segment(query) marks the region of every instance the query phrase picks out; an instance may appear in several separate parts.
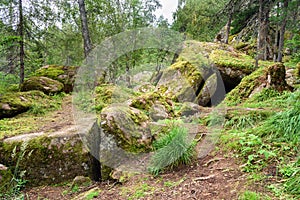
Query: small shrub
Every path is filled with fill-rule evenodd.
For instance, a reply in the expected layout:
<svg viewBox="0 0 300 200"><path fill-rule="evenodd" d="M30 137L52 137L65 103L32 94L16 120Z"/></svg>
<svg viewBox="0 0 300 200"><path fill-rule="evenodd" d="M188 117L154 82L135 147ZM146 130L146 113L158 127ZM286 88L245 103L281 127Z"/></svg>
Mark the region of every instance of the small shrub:
<svg viewBox="0 0 300 200"><path fill-rule="evenodd" d="M181 164L187 164L191 162L195 152L194 147L195 149L196 142L190 142L188 139L188 133L187 129L180 127L174 127L170 132L170 133L164 136L158 140L154 142L153 146L156 151L150 161L150 165L149 170L153 175L158 175L163 169L167 167L171 169Z"/></svg>
<svg viewBox="0 0 300 200"><path fill-rule="evenodd" d="M27 182L24 178L26 171L21 171L19 167L20 163L25 157L25 156L30 157L32 153L32 151L28 153L26 150L28 143L24 141L21 146L19 151L17 151L17 146L14 148L11 156L13 160L16 159L16 163L14 168L13 175L10 181L3 185L1 185L0 189L1 193L3 190L4 192L2 195L0 192L0 199L4 198L5 199L24 199L24 195L20 192L25 186Z"/></svg>

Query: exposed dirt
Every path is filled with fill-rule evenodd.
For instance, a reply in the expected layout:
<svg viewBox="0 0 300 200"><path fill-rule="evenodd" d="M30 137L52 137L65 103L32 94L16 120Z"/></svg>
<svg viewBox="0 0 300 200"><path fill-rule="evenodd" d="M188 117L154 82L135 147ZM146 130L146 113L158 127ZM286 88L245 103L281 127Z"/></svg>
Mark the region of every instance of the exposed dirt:
<svg viewBox="0 0 300 200"><path fill-rule="evenodd" d="M61 109L54 112L50 114L50 117L51 121L49 121L41 126L41 128L37 131L42 132L52 132L60 130L63 128L70 127L68 126L74 125L74 122L72 114L72 96L68 95L63 100Z"/></svg>
<svg viewBox="0 0 300 200"><path fill-rule="evenodd" d="M173 171L165 173L157 177L146 174L141 174L133 176L125 183L108 182L102 183L95 183L94 185L72 192L71 188L67 186L51 186L35 188L25 191L27 199L80 199L78 195L93 188L99 189L99 194L93 199L165 199L216 199L214 200L226 199L230 200L237 199L243 191L248 190L264 193L265 194L269 192L264 189L263 185L256 185L250 184L247 180L247 174L241 172L241 169L232 155L219 152L214 155L210 155L201 159L197 159L191 166L182 166Z"/></svg>
<svg viewBox="0 0 300 200"><path fill-rule="evenodd" d="M236 159L233 158L231 153L225 153L220 150L212 153L202 158L197 158L190 166L181 166L175 170L164 173L157 177L147 174L139 174L132 177L127 181L123 183L114 182L114 181L99 183L95 183L91 186L80 188L77 190L72 190L68 184L61 186L46 186L28 189L24 190L25 199L49 199L53 200L72 199L87 199L78 197L85 192L89 194L88 190L93 189L99 190L93 199L147 199L185 199L202 199L217 200L224 199L229 200L238 199L239 195L245 190L249 190L258 192L267 193L262 185L256 185L250 184L247 180L247 174L243 173ZM73 125L71 97L69 96L63 101L62 110L53 112L52 121L39 130L41 131L50 132L63 129ZM201 149L201 144L197 146Z"/></svg>

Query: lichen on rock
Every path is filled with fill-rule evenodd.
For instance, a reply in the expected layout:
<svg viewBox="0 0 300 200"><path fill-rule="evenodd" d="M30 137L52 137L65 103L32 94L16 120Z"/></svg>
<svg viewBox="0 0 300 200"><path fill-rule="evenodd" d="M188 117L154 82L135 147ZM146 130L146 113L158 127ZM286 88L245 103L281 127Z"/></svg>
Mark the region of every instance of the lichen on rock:
<svg viewBox="0 0 300 200"><path fill-rule="evenodd" d="M102 128L106 134L114 135L117 145L123 149L130 151L137 151L137 152L150 150L151 148L152 136L147 124L149 119L147 115L141 111L135 108L122 104L112 104L102 110L101 115L101 122Z"/></svg>
<svg viewBox="0 0 300 200"><path fill-rule="evenodd" d="M39 69L35 72L34 76L42 76L46 77L59 81L64 84L64 88L63 91L67 93L69 93L73 91L73 89L75 78L76 73L78 69L78 67L74 66L64 66L52 65L48 65Z"/></svg>
<svg viewBox="0 0 300 200"><path fill-rule="evenodd" d="M7 93L0 96L0 119L10 117L12 117L24 112L28 111L36 101L40 100L38 99L48 98L43 92L39 91L29 91L27 92L23 92Z"/></svg>
<svg viewBox="0 0 300 200"><path fill-rule="evenodd" d="M25 80L23 84L21 86L21 91L25 91L38 90L43 92L46 94L55 94L60 92L63 90L64 86L61 82L54 80L50 78L44 77L40 76L42 77L30 77L29 79Z"/></svg>
<svg viewBox="0 0 300 200"><path fill-rule="evenodd" d="M285 66L279 62L274 64L267 67L262 67L257 70L248 76L244 77L239 85L229 93L227 95L225 99L225 103L229 105L236 105L243 102L248 98L250 98L255 94L261 92L265 88L271 88L280 92L287 90L292 90L292 88L286 83L285 78Z"/></svg>

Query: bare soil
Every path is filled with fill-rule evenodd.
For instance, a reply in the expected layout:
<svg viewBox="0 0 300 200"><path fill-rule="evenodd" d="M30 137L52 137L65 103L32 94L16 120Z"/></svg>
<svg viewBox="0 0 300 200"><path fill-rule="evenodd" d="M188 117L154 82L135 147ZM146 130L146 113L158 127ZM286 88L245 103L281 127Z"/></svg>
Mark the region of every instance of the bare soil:
<svg viewBox="0 0 300 200"><path fill-rule="evenodd" d="M99 190L99 194L92 199L109 199L113 200L134 199L161 199L165 200L170 199L183 200L192 199L215 200L229 200L238 199L240 194L247 190L267 194L270 192L265 189L264 184L255 184L247 179L248 174L241 171L241 164L234 158L232 153L219 150L213 152L202 158L197 158L190 166L181 166L174 170L166 172L157 177L147 174L139 174L132 177L127 181L122 183L111 181L96 183L87 187L82 187L72 191L69 184L58 186L47 186L32 188L28 188L24 190L25 198L30 200L41 199L61 200L80 199L79 195L93 188ZM72 109L71 98L69 95L64 101L61 110L53 112L52 121L41 128L40 131L57 131L68 127L74 125L72 114Z"/></svg>

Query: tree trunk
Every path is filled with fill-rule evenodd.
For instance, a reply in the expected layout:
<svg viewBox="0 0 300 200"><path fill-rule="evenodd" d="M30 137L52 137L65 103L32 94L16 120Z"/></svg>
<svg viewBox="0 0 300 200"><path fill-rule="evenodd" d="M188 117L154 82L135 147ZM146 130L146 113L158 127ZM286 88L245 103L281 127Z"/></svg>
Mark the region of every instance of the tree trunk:
<svg viewBox="0 0 300 200"><path fill-rule="evenodd" d="M276 25L275 39L273 47L273 53L274 51L273 58L273 62L276 62L277 60L278 49L279 43L279 26L277 22ZM278 1L277 6L277 10L278 10L276 15L278 19L279 17L279 9L280 5Z"/></svg>
<svg viewBox="0 0 300 200"><path fill-rule="evenodd" d="M229 17L228 21L226 25L226 29L225 32L226 30L225 35L225 44L228 44L229 40L230 31L232 19L233 13L233 11L230 11Z"/></svg>
<svg viewBox="0 0 300 200"><path fill-rule="evenodd" d="M85 4L84 0L78 0L80 14L82 29L82 35L84 42L84 52L85 58L87 57L92 48L91 41L89 33L87 17L85 6Z"/></svg>
<svg viewBox="0 0 300 200"><path fill-rule="evenodd" d="M284 2L283 13L284 11L283 15L284 15L280 30L280 34L278 50L278 56L277 60L278 62L282 62L283 51L284 43L284 37L287 21L287 16L289 0L285 0Z"/></svg>
<svg viewBox="0 0 300 200"><path fill-rule="evenodd" d="M20 61L20 83L21 85L24 81L24 59L25 55L24 48L24 26L23 13L23 9L22 0L19 0L19 38L20 36L19 40L20 52L19 51Z"/></svg>
<svg viewBox="0 0 300 200"><path fill-rule="evenodd" d="M266 3L264 3L264 0L259 0L259 11L258 15L259 27L258 33L257 50L257 60L265 60L267 57L267 40L269 21L269 5L266 5Z"/></svg>

